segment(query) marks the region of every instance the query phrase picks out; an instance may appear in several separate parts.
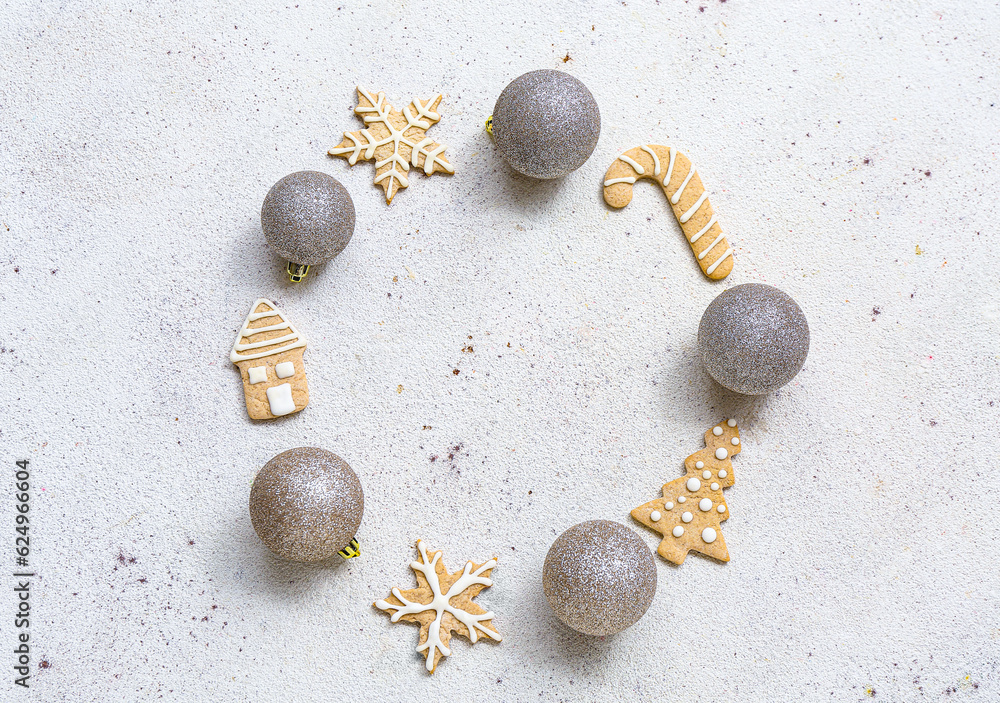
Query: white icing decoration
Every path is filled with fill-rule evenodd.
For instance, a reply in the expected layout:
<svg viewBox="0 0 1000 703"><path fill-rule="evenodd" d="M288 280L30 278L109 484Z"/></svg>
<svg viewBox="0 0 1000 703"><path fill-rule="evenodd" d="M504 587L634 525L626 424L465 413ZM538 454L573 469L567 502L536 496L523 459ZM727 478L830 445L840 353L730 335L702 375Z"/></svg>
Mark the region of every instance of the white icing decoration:
<svg viewBox="0 0 1000 703"><path fill-rule="evenodd" d="M650 517L651 521L656 522L658 522L661 518L661 513L655 510L650 513Z"/></svg>
<svg viewBox="0 0 1000 703"><path fill-rule="evenodd" d="M672 532L673 536L677 538L681 537L684 533L684 529L682 526L678 525L673 528Z"/></svg>
<svg viewBox="0 0 1000 703"><path fill-rule="evenodd" d="M740 441L738 437L733 437L731 440L731 444L735 446L739 445Z"/></svg>
<svg viewBox="0 0 1000 703"><path fill-rule="evenodd" d="M271 414L275 416L280 416L289 414L295 411L296 408L292 396L290 383L285 383L265 389Z"/></svg>
<svg viewBox="0 0 1000 703"><path fill-rule="evenodd" d="M710 544L714 542L717 538L717 534L715 530L710 527L706 527L702 533L702 537L703 541Z"/></svg>
<svg viewBox="0 0 1000 703"><path fill-rule="evenodd" d="M678 189L671 198L671 203L675 205L679 202L683 192L695 173L696 169L691 165L689 172L684 180Z"/></svg>
<svg viewBox="0 0 1000 703"><path fill-rule="evenodd" d="M725 513L726 511L726 506L721 504L717 507L717 511L720 513Z"/></svg>
<svg viewBox="0 0 1000 703"><path fill-rule="evenodd" d="M683 224L687 222L693 216L706 200L708 196L708 192L706 189L693 206L679 218L680 223Z"/></svg>
<svg viewBox="0 0 1000 703"><path fill-rule="evenodd" d="M345 137L353 142L352 146L332 148L328 153L332 155L349 155L348 160L350 165L354 166L363 151L365 160L371 159L377 148L392 143L393 149L389 157L375 163L376 170L387 164L392 164L391 168L373 180L378 183L386 178L394 178L400 187L408 187L408 180L404 174L412 165L417 166L421 154L425 157L424 172L429 176L436 164L449 173L454 173L454 168L440 156L447 147L443 143L433 150L427 150L426 146L435 142L427 137L416 143L403 135L411 128L428 129L441 117L427 106L433 105L442 95L436 94L422 105L417 97L411 103L419 115L413 116L409 104L401 112L407 123L399 130L389 119L392 107L386 103L385 93L379 92L375 98L367 91L358 86L357 90L372 106L358 105L354 111L363 118L365 124L382 123L390 134L377 142L369 130L360 130L368 143L362 143L352 132L345 132ZM412 149L410 162L400 156L400 145L408 146ZM386 190L386 198L391 200L393 193L391 181Z"/></svg>
<svg viewBox="0 0 1000 703"><path fill-rule="evenodd" d="M722 460L726 459L728 455L728 450L723 447L719 447L715 453L716 458Z"/></svg>
<svg viewBox="0 0 1000 703"><path fill-rule="evenodd" d="M692 513L688 512L684 512L681 517L682 521L686 523L692 522L693 518L693 517Z"/></svg>
<svg viewBox="0 0 1000 703"><path fill-rule="evenodd" d="M696 468L700 469L704 468L704 462L702 461L697 461L695 465L697 467Z"/></svg>
<svg viewBox="0 0 1000 703"><path fill-rule="evenodd" d="M240 361L256 359L282 353L297 348L306 347L306 339L296 329L292 324L286 321L283 314L273 302L262 298L254 302L237 337L231 353L231 362L236 364ZM253 337L264 332L273 331L287 329L290 333L276 338L257 341L252 341ZM262 327L252 328L248 326L253 322L268 317L278 317L280 322ZM255 312L262 303L271 310ZM265 351L252 351L276 345L279 347ZM245 337L248 343L240 343ZM253 352L248 354L242 353L247 351Z"/></svg>
<svg viewBox="0 0 1000 703"><path fill-rule="evenodd" d="M722 428L718 426L717 426L713 428L713 434L716 436L720 436L723 432Z"/></svg>
<svg viewBox="0 0 1000 703"><path fill-rule="evenodd" d="M673 169L675 161L676 154L676 150L672 145L669 149L669 159L668 168L662 182L664 186L668 185L671 179Z"/></svg>
<svg viewBox="0 0 1000 703"><path fill-rule="evenodd" d="M710 485L712 491L718 491L720 487L718 483L714 482Z"/></svg>
<svg viewBox="0 0 1000 703"><path fill-rule="evenodd" d="M718 222L717 216L713 213L708 223L697 233L689 240L692 245L711 228L714 224Z"/></svg>
<svg viewBox="0 0 1000 703"><path fill-rule="evenodd" d="M687 489L692 492L698 491L701 487L701 483L698 478L693 477L689 478L686 484Z"/></svg>
<svg viewBox="0 0 1000 703"><path fill-rule="evenodd" d="M707 247L698 254L698 260L704 259L707 255L716 245L722 241L725 237L724 233L720 233L714 241Z"/></svg>
<svg viewBox="0 0 1000 703"><path fill-rule="evenodd" d="M711 265L706 269L706 273L710 275L716 270L723 260L732 255L735 251L731 248L728 248L724 254Z"/></svg>
<svg viewBox="0 0 1000 703"><path fill-rule="evenodd" d="M713 505L712 502L709 498L704 498L700 501L699 506L700 510L704 512L710 511Z"/></svg>
<svg viewBox="0 0 1000 703"><path fill-rule="evenodd" d="M682 503L686 502L686 497L684 496L678 496L677 501L678 503Z"/></svg>
<svg viewBox="0 0 1000 703"><path fill-rule="evenodd" d="M737 423L735 419L728 419L727 423L729 427L736 427Z"/></svg>
<svg viewBox="0 0 1000 703"><path fill-rule="evenodd" d="M265 382L267 381L267 367L263 366L258 367L252 367L248 369L248 379L250 384L255 384Z"/></svg>
<svg viewBox="0 0 1000 703"><path fill-rule="evenodd" d="M279 363L275 367L275 374L280 379L287 378L293 376L295 372L294 367L294 363L289 361Z"/></svg>
<svg viewBox="0 0 1000 703"><path fill-rule="evenodd" d="M645 170L643 166L634 160L624 154L623 154L618 157L618 159L630 165L639 175L645 175Z"/></svg>
<svg viewBox="0 0 1000 703"><path fill-rule="evenodd" d="M709 470L705 470L702 475L705 480L706 478L706 480L711 478L711 473Z"/></svg>
<svg viewBox="0 0 1000 703"><path fill-rule="evenodd" d="M502 641L500 634L485 627L482 623L495 617L492 610L478 616L451 605L449 601L473 585L492 586L492 580L480 574L496 567L496 560L490 560L472 573L472 562L467 562L461 576L446 593L442 593L439 579L435 567L441 556L441 551L435 553L434 558L428 563L427 552L421 541L416 544L422 560L409 563L411 568L422 573L433 594L432 602L425 604L405 600L399 588L392 588L392 594L402 605L398 606L381 599L374 604L381 610L396 610L391 616L391 622L397 622L402 616L436 610L436 617L429 627L425 643L417 646L416 651L426 651L426 669L431 672L434 667L435 649L445 656L450 656L451 651L443 642L440 636L441 623L445 612L449 613L466 627L471 643L477 642L480 631L496 641Z"/></svg>
<svg viewBox="0 0 1000 703"><path fill-rule="evenodd" d="M673 506L675 505L671 502L669 501L664 504L664 508L667 510L672 510Z"/></svg>
<svg viewBox="0 0 1000 703"><path fill-rule="evenodd" d="M619 183L623 183L634 184L636 180L634 177L624 177L620 178L607 179L604 183L605 187Z"/></svg>
<svg viewBox="0 0 1000 703"><path fill-rule="evenodd" d="M728 474L726 470L722 469L723 470L719 470L718 475L720 479L722 479L726 478Z"/></svg>
<svg viewBox="0 0 1000 703"><path fill-rule="evenodd" d="M641 149L646 152L652 157L654 164L654 176L659 176L661 171L660 164L658 157L656 153L651 147L647 145L643 145Z"/></svg>

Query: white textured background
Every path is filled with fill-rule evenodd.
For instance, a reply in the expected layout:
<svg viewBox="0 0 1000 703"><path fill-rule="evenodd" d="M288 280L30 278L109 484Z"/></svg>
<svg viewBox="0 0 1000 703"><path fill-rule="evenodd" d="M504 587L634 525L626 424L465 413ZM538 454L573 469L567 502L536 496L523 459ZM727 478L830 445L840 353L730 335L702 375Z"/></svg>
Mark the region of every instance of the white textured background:
<svg viewBox="0 0 1000 703"><path fill-rule="evenodd" d="M156 4L12 2L0 12L0 268L3 495L0 516L3 573L13 561L13 461L27 456L33 469L34 661L30 693L12 687L12 654L0 654L3 700L412 700L849 701L996 700L1000 695L998 267L1000 108L1000 7L995 0L590 2L557 10L529 0L489 3L384 2L209 3L184 0ZM744 443L724 531L733 560L724 565L693 555L678 569L657 558L659 593L644 619L617 637L590 640L563 628L552 616L539 587L542 561L554 537L575 522L602 517L631 524L654 549L657 538L627 515L677 475L709 426L730 414L740 419ZM273 454L298 445L319 445L345 456L365 484L364 557L330 566L296 566L273 559L253 534L246 507L251 478ZM748 399L723 392L703 372L694 347L698 320L723 288L750 280L777 285L797 299L812 325L811 356L793 384L766 398ZM482 125L502 87L525 70L564 68L590 86L602 110L603 131L593 158L561 182L529 182L501 163ZM478 599L496 613L503 644L456 642L433 678L422 671L415 626L391 624L369 604L413 579L408 566L417 537L444 551L449 568L496 554L495 586ZM630 207L613 213L601 201L600 178L619 151L646 141L675 145L694 159L737 254L735 272L721 285L702 278L658 188L641 184ZM370 166L324 156L358 122L352 112L356 83L385 91L393 104L443 91L442 119L430 135L448 143L455 176L415 177L387 208ZM260 234L259 207L270 185L290 171L325 170L349 187L359 222L348 250L301 285L291 286ZM250 423L229 349L252 300L271 296L311 340L306 357L312 404L301 414L265 424ZM12 616L0 616L0 653L13 647ZM0 612L13 612L12 591L3 586Z"/></svg>

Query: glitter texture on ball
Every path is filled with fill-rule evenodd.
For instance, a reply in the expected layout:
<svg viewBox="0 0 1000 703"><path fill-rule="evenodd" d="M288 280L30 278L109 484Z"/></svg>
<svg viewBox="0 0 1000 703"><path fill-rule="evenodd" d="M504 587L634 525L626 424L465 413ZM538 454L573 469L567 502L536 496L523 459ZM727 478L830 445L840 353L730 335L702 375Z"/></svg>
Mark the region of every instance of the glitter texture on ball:
<svg viewBox="0 0 1000 703"><path fill-rule="evenodd" d="M284 259L295 264L309 266L327 263L343 251L352 237L355 225L355 210L352 199L344 186L332 176L317 171L301 171L286 176L273 185L265 197L261 212L261 222L264 235L269 246Z"/></svg>
<svg viewBox="0 0 1000 703"><path fill-rule="evenodd" d="M637 534L619 523L596 519L575 525L559 536L548 551L543 568L543 586L545 594L556 616L572 629L587 635L600 636L615 634L631 626L642 617L652 602L656 590L657 574L651 551Z"/></svg>
<svg viewBox="0 0 1000 703"><path fill-rule="evenodd" d="M266 546L278 556L292 561L311 562L329 559L351 543L360 525L364 508L363 490L357 475L345 461L331 452L319 448L301 447L286 451L272 458L258 473L251 488L249 507L253 527Z"/></svg>
<svg viewBox="0 0 1000 703"><path fill-rule="evenodd" d="M763 284L752 283L736 286L722 293L708 306L701 319L698 334L699 350L708 373L724 388L746 395L762 395L778 389L788 383L801 369L808 353L810 338L808 323L802 311L792 298L777 288Z"/></svg>
<svg viewBox="0 0 1000 703"><path fill-rule="evenodd" d="M590 157L598 141L601 125L599 109L593 96L584 84L569 74L554 70L544 69L523 74L510 83L499 96L493 111L491 129L499 151L512 168L522 174L538 179L559 178L577 169Z"/></svg>

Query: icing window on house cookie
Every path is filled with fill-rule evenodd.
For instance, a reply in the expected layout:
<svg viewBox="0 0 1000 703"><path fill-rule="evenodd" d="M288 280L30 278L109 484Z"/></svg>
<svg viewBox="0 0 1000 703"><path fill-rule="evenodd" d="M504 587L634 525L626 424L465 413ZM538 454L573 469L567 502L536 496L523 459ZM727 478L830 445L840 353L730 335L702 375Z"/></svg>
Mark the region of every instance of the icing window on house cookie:
<svg viewBox="0 0 1000 703"><path fill-rule="evenodd" d="M290 384L285 383L267 389L266 392L271 414L275 416L280 416L292 413L296 410L292 394Z"/></svg>
<svg viewBox="0 0 1000 703"><path fill-rule="evenodd" d="M252 367L248 369L248 373L249 383L252 384L262 383L267 381L267 368L263 366L258 367Z"/></svg>
<svg viewBox="0 0 1000 703"><path fill-rule="evenodd" d="M281 379L287 378L293 376L295 372L294 363L289 361L278 363L275 367L275 373L278 378Z"/></svg>

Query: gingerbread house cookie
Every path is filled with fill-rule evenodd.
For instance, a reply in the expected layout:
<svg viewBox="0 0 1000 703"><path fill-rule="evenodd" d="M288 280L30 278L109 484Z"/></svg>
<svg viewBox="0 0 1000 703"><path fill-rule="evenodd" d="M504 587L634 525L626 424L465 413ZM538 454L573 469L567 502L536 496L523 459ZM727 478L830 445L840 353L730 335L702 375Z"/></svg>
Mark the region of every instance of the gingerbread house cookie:
<svg viewBox="0 0 1000 703"><path fill-rule="evenodd" d="M306 340L284 316L274 303L265 299L258 299L253 305L235 341L230 357L240 370L243 382L247 410L251 419L269 419L298 412L308 404L308 389L303 362Z"/></svg>

